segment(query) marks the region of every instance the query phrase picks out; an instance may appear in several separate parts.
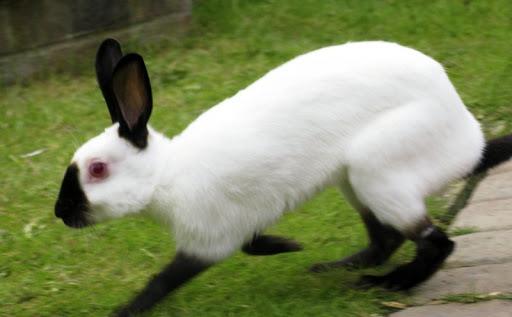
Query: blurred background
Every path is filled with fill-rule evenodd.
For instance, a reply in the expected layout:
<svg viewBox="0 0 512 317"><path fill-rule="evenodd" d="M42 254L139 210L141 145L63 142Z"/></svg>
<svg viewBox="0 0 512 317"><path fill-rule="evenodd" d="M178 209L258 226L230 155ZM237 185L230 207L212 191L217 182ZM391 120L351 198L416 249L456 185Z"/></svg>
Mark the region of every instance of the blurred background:
<svg viewBox="0 0 512 317"><path fill-rule="evenodd" d="M125 52L137 52L144 56L153 86L154 107L151 125L169 136L177 134L202 112L256 80L271 69L297 55L325 46L364 40L387 40L416 48L442 63L467 106L481 122L488 137L512 132L512 2L508 0L362 0L147 0L110 1L88 0L0 0L0 316L105 316L115 307L124 302L170 259L174 251L174 242L165 228L143 217L120 220L77 232L67 228L53 215L53 207L63 173L75 149L109 125L109 116L96 82L94 71L95 50L104 37L113 37L121 41ZM353 287L361 273L343 270L319 275L304 274L310 264L352 253L365 245L366 237L359 217L335 190L327 190L269 231L295 238L305 244L306 251L265 258L251 258L239 254L209 271L166 300L146 316L385 316L391 309L382 302L407 301L407 295L379 290L360 291ZM438 225L446 227L453 216L447 210L454 196L448 192L428 200L431 213ZM376 272L383 272L412 256L414 250L407 244L388 264Z"/></svg>
<svg viewBox="0 0 512 317"><path fill-rule="evenodd" d="M37 1L25 0L11 1L1 1L0 12L0 41L2 45L0 49L2 76L2 81L6 83L14 83L49 72L64 71L76 73L80 71L84 57L93 54L99 42L106 36L114 36L122 40L141 45L163 41L184 32L188 26L191 13L191 0L171 0L125 1L119 0L105 1L61 0Z"/></svg>

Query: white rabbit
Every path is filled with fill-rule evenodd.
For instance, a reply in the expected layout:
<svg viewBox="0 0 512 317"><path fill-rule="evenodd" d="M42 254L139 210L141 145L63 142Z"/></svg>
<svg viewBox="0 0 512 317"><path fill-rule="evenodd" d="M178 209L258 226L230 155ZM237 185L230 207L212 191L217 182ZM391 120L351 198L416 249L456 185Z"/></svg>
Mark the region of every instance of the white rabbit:
<svg viewBox="0 0 512 317"><path fill-rule="evenodd" d="M453 249L454 244L427 216L424 199L445 184L476 171L480 172L511 157L512 140L508 137L489 142L484 156L485 141L480 126L464 105L440 64L420 52L396 44L383 42L361 42L323 48L298 57L271 71L251 85L202 114L180 134L170 140L146 125L152 110L152 99L149 79L142 57L136 54L122 55L120 44L109 38L99 47L96 63L98 80L114 124L77 150L66 172L55 208L56 214L70 227L80 227L140 212L150 214L170 227L177 241L177 256L133 301L118 312L121 317L147 310L167 294L203 270L240 249L250 254L270 254L300 250L301 246L292 240L261 234L266 228L276 222L283 213L293 209L328 186L338 186L362 216L370 237L370 246L359 253L337 261L314 265L313 272L340 266L369 266L383 263L408 237L418 245L416 259L384 276L364 276L363 283L397 289L408 289L423 281L436 271Z"/></svg>

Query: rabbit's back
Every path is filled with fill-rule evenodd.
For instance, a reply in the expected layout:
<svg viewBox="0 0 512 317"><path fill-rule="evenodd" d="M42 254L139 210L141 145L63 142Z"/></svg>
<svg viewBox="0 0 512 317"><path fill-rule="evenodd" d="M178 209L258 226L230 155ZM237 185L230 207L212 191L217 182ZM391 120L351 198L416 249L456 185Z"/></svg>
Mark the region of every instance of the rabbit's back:
<svg viewBox="0 0 512 317"><path fill-rule="evenodd" d="M171 176L180 192L176 197L183 211L177 213L184 215L183 223L194 223L203 228L196 230L204 232L214 223L228 231L227 227L236 226L239 233L250 234L254 228L264 228L277 219L283 211L292 209L326 186L339 184L345 176L345 169L351 160L378 170L388 168L399 153L400 146L406 144L412 162L423 156L422 162L433 158L429 190L469 170L478 160L483 142L479 126L463 104L440 64L420 52L391 43L379 42L362 42L324 48L298 57L271 71L250 86L204 113L174 140L172 164L191 173ZM450 164L462 167L444 176L446 169L435 171L435 165L444 157L458 157ZM407 168L408 159L404 157L399 166ZM406 136L414 130L414 140ZM407 118L400 117L399 112L406 113ZM463 140L464 135L469 135L470 140ZM428 172L431 167L422 165ZM423 170L418 175L428 174ZM411 163L411 169L418 167ZM192 238L182 240L192 242Z"/></svg>
<svg viewBox="0 0 512 317"><path fill-rule="evenodd" d="M472 119L439 63L417 51L391 43L381 42L362 42L324 48L298 57L271 71L254 83L201 115L179 137L184 155L203 156L205 166L213 165L211 173L239 175L241 170L251 169L255 172L268 170L277 175L289 175L301 171L301 179L307 178L308 166L314 179L320 176L320 169L328 170L327 174L343 166L352 142L359 134L377 120L395 109L413 104L419 104L417 114L434 129L457 129L457 121L462 126L473 125ZM320 182L307 180L306 183L318 186ZM410 112L411 120L414 121L414 112ZM230 166L222 170L223 163Z"/></svg>

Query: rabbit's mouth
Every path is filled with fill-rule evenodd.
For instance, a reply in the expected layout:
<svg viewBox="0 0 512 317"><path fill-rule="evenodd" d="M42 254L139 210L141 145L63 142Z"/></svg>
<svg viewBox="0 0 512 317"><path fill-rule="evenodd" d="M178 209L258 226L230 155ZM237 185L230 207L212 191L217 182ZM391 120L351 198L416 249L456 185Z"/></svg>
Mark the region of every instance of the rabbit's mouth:
<svg viewBox="0 0 512 317"><path fill-rule="evenodd" d="M55 215L63 220L63 221L67 226L75 228L81 228L92 224L88 219L87 215L89 208L89 203L81 187L79 180L79 171L77 165L73 163L68 168L64 176L57 201L55 205Z"/></svg>

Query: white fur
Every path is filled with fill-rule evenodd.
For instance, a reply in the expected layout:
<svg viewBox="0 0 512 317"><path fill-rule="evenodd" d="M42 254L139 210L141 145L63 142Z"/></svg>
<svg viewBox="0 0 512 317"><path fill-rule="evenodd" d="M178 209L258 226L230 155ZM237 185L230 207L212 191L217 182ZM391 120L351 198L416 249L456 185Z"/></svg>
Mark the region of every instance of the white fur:
<svg viewBox="0 0 512 317"><path fill-rule="evenodd" d="M358 207L370 208L379 220L404 232L411 229L425 218L424 198L448 182L461 177L472 170L481 156L484 140L479 124L466 109L440 64L415 50L387 42L360 42L324 48L298 57L273 70L248 87L204 113L179 135L170 140L151 129L147 148L141 152L117 136L116 124L83 146L72 159L80 166L82 183L86 162L93 158L108 159L112 168L110 177L102 183L84 184L84 190L93 207L92 218L98 221L144 210L173 227L179 249L205 259L219 260L231 254L253 235L272 224L286 211L293 209L327 186L339 186L351 194L350 201Z"/></svg>

